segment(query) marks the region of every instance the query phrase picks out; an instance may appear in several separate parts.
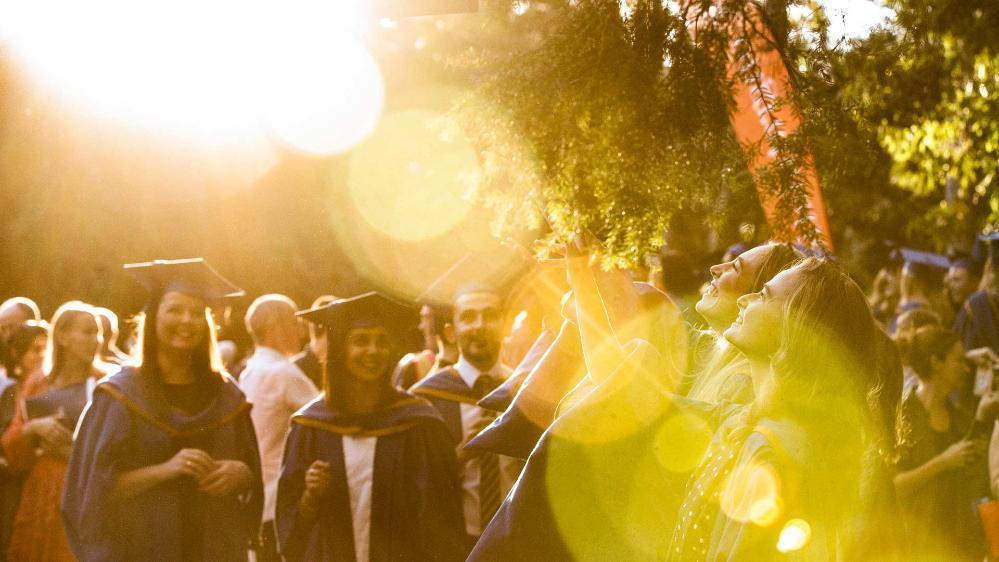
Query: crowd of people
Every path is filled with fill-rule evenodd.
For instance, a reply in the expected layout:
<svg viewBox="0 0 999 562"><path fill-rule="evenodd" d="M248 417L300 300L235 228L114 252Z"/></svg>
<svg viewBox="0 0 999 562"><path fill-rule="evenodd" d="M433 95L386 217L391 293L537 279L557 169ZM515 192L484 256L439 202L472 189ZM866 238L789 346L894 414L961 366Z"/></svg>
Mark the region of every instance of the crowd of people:
<svg viewBox="0 0 999 562"><path fill-rule="evenodd" d="M982 235L974 255L948 257L903 248L891 254L867 295L833 259L812 257L784 244L736 247L704 273L675 248L662 252L654 276L598 267L593 242L582 237L566 245L564 259L538 263L513 284L459 278L449 302L403 303L380 293L318 298L306 309L280 293L259 296L243 318L254 346L244 354L232 341L217 341L222 308L244 293L199 258L125 265L149 296L132 330L121 333L114 311L77 301L65 302L46 323L33 300L17 296L0 304L0 444L0 551L9 561L114 560L329 560L358 562L400 560L984 560L999 553L999 460L999 394L993 380L999 361L999 235ZM411 344L418 329L423 346Z"/></svg>

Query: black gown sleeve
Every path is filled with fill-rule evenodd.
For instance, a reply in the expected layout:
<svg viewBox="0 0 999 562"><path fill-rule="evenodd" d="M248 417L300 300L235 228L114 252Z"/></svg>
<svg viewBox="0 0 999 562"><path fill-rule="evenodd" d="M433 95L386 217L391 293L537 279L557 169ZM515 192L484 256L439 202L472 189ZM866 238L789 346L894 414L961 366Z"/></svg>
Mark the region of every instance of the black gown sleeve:
<svg viewBox="0 0 999 562"><path fill-rule="evenodd" d="M462 488L458 476L458 467L450 432L443 423L432 421L423 425L427 481L426 494L422 500L419 514L421 543L419 547L422 553L419 559L442 561L464 561L468 552L462 504Z"/></svg>
<svg viewBox="0 0 999 562"><path fill-rule="evenodd" d="M306 524L301 520L298 507L299 502L305 489L305 473L316 456L314 449L312 430L293 423L287 437L282 465L279 478L276 504L275 525L280 553L289 560L301 560L305 559L310 538L316 525L316 521Z"/></svg>
<svg viewBox="0 0 999 562"><path fill-rule="evenodd" d="M62 501L62 513L68 540L77 558L81 560L115 560L114 531L104 527L110 519L112 506L108 504L112 490L122 471L121 466L125 458L127 442L132 422L131 415L123 405L108 394L98 390L82 416L77 431L69 460Z"/></svg>

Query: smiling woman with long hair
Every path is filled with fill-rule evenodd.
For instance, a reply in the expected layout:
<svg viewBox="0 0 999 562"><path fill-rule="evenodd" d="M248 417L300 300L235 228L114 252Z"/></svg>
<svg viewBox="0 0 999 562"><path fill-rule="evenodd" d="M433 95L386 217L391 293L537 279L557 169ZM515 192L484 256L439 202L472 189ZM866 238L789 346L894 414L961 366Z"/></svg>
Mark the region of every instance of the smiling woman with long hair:
<svg viewBox="0 0 999 562"><path fill-rule="evenodd" d="M875 521L865 510L875 503L866 498L876 487L859 485L872 468L870 452L894 440L893 417L883 412L896 408L902 382L885 378L898 370L879 368L880 338L865 297L855 283L832 263L811 258L777 275L758 293L740 298L740 315L724 337L749 358L756 395L750 407L729 412L690 481L667 554L667 560L715 559L740 560L776 560L791 552L806 559L835 559L838 549L855 550L857 521Z"/></svg>
<svg viewBox="0 0 999 562"><path fill-rule="evenodd" d="M707 427L691 415L678 418L661 396L683 392L705 403L745 403L753 398L747 358L720 336L738 316L738 298L760 289L766 281L800 256L790 246L773 243L752 248L710 268L711 281L695 307L709 327L698 331L685 324L667 296L651 286L631 282L626 271L603 271L591 264L590 250L583 241L569 246L566 266L572 288L572 334L578 347L582 335L587 357L585 380L559 402L556 417L533 416L532 421L544 420L550 426L539 429L531 444L535 445L513 495L504 502L476 546L470 560L545 559L645 559L659 555L682 497L685 479L697 463L698 445L706 437L686 434L685 420ZM529 404L523 388L513 403ZM602 329L595 327L596 318L607 325ZM640 495L621 492L641 489ZM647 346L633 345L642 340Z"/></svg>
<svg viewBox="0 0 999 562"><path fill-rule="evenodd" d="M43 368L27 374L17 400L17 413L2 438L6 458L12 469L27 472L7 555L10 560L40 561L45 560L74 560L59 518L58 505L67 469L66 464L72 441L72 429L77 422L70 411L81 412L87 400L88 384L103 375L95 365L100 341L100 330L93 309L84 303L74 301L63 304L54 315ZM50 400L64 407L64 412L36 409L31 406ZM58 394L66 400L55 399Z"/></svg>
<svg viewBox="0 0 999 562"><path fill-rule="evenodd" d="M276 525L282 555L287 559L356 562L463 560L466 547L456 460L448 429L431 404L392 386L391 373L396 361L401 330L407 321L407 309L377 293L343 299L301 314L325 327L328 347L322 395L293 417L278 486Z"/></svg>
<svg viewBox="0 0 999 562"><path fill-rule="evenodd" d="M103 380L96 388L93 399L81 421L70 461L63 510L67 533L75 554L81 560L246 560L249 544L258 529L262 507L262 488L256 439L249 415L249 406L233 380L221 371L209 304L227 295L242 294L201 259L138 264L129 269L151 291L139 330L141 348L137 356L138 362Z"/></svg>

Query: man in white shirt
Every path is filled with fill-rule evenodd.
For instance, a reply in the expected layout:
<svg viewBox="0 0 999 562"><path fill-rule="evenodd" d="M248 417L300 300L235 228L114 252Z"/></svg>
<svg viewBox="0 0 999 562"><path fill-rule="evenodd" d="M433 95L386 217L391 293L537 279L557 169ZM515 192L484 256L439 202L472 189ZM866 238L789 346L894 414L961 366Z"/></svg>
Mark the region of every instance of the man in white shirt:
<svg viewBox="0 0 999 562"><path fill-rule="evenodd" d="M239 381L240 387L253 407L251 411L261 457L261 465L265 496L260 546L257 552L257 561L280 560L277 552L274 523L277 486L285 439L292 415L319 394L315 384L289 359L301 350L295 302L283 295L269 294L255 300L246 313L245 324L255 343L255 351L248 361Z"/></svg>
<svg viewBox="0 0 999 562"><path fill-rule="evenodd" d="M502 333L502 302L500 296L492 290L478 287L470 287L458 292L454 302L453 326L460 354L456 364L433 373L410 389L412 393L425 397L437 408L454 435L457 447L463 486L463 506L470 547L482 532L518 476L522 465L521 461L488 453L472 453L463 450L464 444L478 433L494 419L494 414L477 406L477 401L494 389L510 375L510 369L499 362Z"/></svg>

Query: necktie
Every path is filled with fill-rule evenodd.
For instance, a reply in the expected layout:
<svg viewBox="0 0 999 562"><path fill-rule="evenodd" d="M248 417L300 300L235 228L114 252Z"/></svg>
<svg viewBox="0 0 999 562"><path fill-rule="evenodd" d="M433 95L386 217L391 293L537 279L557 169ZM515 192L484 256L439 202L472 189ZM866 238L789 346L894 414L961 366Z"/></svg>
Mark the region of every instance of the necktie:
<svg viewBox="0 0 999 562"><path fill-rule="evenodd" d="M499 458L495 453L482 453L479 457L480 479L479 483L480 517L481 528L484 530L496 512L502 500L500 485ZM474 385L473 390L478 398L481 398L496 388L500 381L492 376L484 374L479 376ZM495 414L482 409L482 416L489 418L494 418Z"/></svg>

